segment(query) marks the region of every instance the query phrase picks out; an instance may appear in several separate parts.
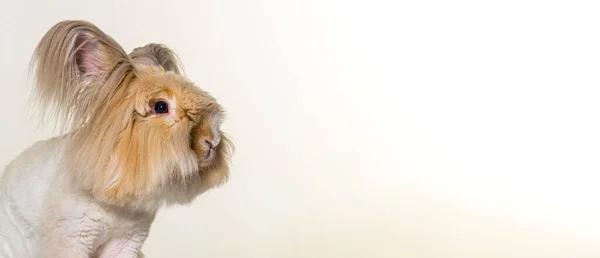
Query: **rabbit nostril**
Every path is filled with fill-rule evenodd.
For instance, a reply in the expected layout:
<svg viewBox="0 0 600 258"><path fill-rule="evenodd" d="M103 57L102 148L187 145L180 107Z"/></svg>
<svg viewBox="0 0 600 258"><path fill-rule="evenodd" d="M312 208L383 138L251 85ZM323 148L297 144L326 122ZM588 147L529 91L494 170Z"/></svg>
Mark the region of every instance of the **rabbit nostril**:
<svg viewBox="0 0 600 258"><path fill-rule="evenodd" d="M207 139L205 139L205 142L209 148L209 149L213 149L214 147L214 143L211 141Z"/></svg>

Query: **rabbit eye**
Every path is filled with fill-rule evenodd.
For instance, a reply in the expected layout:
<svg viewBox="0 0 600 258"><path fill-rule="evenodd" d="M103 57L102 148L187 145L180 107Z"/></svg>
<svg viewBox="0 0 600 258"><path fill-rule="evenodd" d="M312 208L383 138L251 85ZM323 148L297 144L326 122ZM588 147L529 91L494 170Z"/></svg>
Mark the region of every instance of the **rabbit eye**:
<svg viewBox="0 0 600 258"><path fill-rule="evenodd" d="M157 114L165 114L169 113L169 107L167 102L165 101L159 101L155 103L154 104L154 112Z"/></svg>

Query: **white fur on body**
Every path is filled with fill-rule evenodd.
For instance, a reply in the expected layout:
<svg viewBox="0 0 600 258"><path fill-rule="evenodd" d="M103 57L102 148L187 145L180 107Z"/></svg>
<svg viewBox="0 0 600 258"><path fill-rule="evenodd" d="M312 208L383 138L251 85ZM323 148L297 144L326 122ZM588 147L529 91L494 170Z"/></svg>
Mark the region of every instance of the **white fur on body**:
<svg viewBox="0 0 600 258"><path fill-rule="evenodd" d="M62 257L137 257L140 249L147 236L156 213L156 209L144 209L140 211L133 211L115 207L109 207L74 187L69 178L60 168L65 138L61 137L38 142L26 150L6 167L0 176L0 258Z"/></svg>
<svg viewBox="0 0 600 258"><path fill-rule="evenodd" d="M36 80L33 95L40 109L42 118L54 117L68 135L36 143L8 165L0 179L0 258L64 258L137 257L158 209L173 204L187 205L205 191L225 183L229 175L229 161L234 146L220 129L225 110L209 93L199 88L182 74L181 66L175 54L164 45L153 43L135 49L129 54L113 39L92 23L79 20L66 20L53 25L39 42L31 62ZM57 112L52 116L46 116L45 111Z"/></svg>

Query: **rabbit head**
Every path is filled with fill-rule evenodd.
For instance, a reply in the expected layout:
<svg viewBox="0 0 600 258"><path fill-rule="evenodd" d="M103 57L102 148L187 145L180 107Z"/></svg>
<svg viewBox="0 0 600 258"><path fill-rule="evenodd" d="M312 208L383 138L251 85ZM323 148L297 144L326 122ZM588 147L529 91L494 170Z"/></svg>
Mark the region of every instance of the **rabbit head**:
<svg viewBox="0 0 600 258"><path fill-rule="evenodd" d="M221 124L224 118L224 109L209 93L197 87L183 75L181 66L175 54L164 45L151 44L135 49L128 55L118 43L93 24L86 21L71 21L59 22L47 32L37 46L32 63L36 78L34 93L43 117L53 117L68 130L63 163L73 183L99 200L113 205L156 208L164 204L190 202L200 193L224 183L228 179L230 154L233 146L221 129Z"/></svg>

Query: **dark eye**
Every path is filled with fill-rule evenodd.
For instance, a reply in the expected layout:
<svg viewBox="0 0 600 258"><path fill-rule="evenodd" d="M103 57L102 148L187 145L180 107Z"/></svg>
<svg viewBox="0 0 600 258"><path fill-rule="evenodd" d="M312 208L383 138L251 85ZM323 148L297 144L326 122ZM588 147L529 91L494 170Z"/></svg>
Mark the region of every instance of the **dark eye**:
<svg viewBox="0 0 600 258"><path fill-rule="evenodd" d="M165 114L169 113L169 107L167 102L163 101L159 101L154 104L154 112L157 114Z"/></svg>

